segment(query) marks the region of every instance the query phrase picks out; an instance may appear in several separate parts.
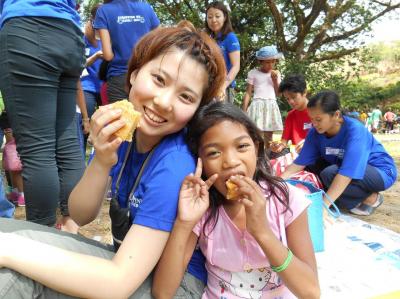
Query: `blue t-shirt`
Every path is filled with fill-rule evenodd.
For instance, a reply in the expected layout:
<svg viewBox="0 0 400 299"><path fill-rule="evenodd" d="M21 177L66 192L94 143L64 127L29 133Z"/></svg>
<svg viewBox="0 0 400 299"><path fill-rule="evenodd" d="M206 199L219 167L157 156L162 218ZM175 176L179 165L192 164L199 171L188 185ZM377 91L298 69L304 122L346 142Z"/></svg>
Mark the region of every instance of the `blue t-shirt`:
<svg viewBox="0 0 400 299"><path fill-rule="evenodd" d="M240 51L240 44L238 39L234 32L231 32L226 35L224 39L221 39L217 38L217 42L222 51L222 52L225 62L227 68L227 72L229 72L232 67L232 65L229 57L229 53L237 51ZM236 82L235 80L231 83L230 87L234 87L236 86Z"/></svg>
<svg viewBox="0 0 400 299"><path fill-rule="evenodd" d="M384 182L385 189L389 188L396 180L397 176L397 171L396 166L392 158L386 151L380 142L376 140L372 134L364 127L362 123L355 119L350 117L344 116L344 121L340 130L337 135L329 138L325 134L320 134L313 128L309 131L299 157L293 162L298 165L313 165L320 156L329 163L338 165L339 169L338 173L353 179L363 179L367 165L368 164L376 168L379 172Z"/></svg>
<svg viewBox="0 0 400 299"><path fill-rule="evenodd" d="M76 26L80 28L80 18L78 13L75 9L76 5L76 0L48 0L44 1L30 0L0 0L0 13L1 17L0 24L0 29L6 20L15 17L51 17L65 19L72 21Z"/></svg>
<svg viewBox="0 0 400 299"><path fill-rule="evenodd" d="M131 200L131 209L132 223L168 232L172 230L177 213L179 193L182 182L187 175L194 172L196 163L185 142L184 137L184 131L179 132L165 137L156 148L152 156L145 167L140 181ZM138 153L133 145L121 178L118 200L121 207L126 207L128 202L128 197L130 193L143 162L149 153ZM188 272L205 282L206 272L204 261L199 255L199 251L195 251L188 267ZM115 193L116 182L129 144L126 142L120 145L118 153L118 161L109 174L112 178L112 192Z"/></svg>
<svg viewBox="0 0 400 299"><path fill-rule="evenodd" d="M108 29L112 44L112 49L114 56L108 67L107 78L124 74L127 72L127 65L133 49L139 39L147 33L158 26L160 22L151 5L144 1L124 0L115 0L99 7L97 11L94 26L95 29Z"/></svg>
<svg viewBox="0 0 400 299"><path fill-rule="evenodd" d="M85 69L82 74L81 78L82 90L96 93L100 93L101 81L98 76L99 69L102 61L99 57L94 63L87 67ZM95 47L89 42L84 35L85 49L85 53L86 59L93 55L97 52L101 50L101 42L99 39L97 42L97 47Z"/></svg>

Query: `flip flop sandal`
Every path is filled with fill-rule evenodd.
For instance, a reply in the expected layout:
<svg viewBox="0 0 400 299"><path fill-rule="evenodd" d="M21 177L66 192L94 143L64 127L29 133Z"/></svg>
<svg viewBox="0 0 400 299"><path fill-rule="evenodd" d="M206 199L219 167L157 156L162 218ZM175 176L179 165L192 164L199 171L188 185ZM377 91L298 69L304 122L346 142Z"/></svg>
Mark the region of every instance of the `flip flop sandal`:
<svg viewBox="0 0 400 299"><path fill-rule="evenodd" d="M372 214L375 210L377 208L383 203L383 195L379 193L376 201L373 205L369 205L362 203L361 203L357 206L354 208L350 210L350 213L361 216L368 216Z"/></svg>

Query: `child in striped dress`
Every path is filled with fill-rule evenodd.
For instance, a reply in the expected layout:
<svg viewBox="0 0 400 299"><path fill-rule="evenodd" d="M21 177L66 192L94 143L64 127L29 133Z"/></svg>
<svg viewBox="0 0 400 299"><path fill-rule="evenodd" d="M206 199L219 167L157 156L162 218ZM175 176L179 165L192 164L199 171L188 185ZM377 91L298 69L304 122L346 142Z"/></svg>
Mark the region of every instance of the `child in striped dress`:
<svg viewBox="0 0 400 299"><path fill-rule="evenodd" d="M260 67L252 70L248 73L246 94L245 93L242 107L256 124L259 129L263 132L264 142L266 147L268 148L274 131L281 131L283 127L281 115L276 98L279 94L278 90L281 79L279 71L274 70L276 62L283 57L282 53L278 52L275 46L265 46L256 52L256 58L260 63ZM250 106L249 105L252 96L252 100Z"/></svg>

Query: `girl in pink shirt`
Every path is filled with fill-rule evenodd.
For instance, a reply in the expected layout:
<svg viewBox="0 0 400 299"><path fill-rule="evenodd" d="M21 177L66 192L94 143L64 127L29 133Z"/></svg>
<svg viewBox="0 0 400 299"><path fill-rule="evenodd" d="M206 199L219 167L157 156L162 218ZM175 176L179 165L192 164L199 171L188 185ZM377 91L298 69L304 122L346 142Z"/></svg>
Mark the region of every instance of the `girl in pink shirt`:
<svg viewBox="0 0 400 299"><path fill-rule="evenodd" d="M202 298L236 299L241 298L319 298L320 294L315 257L309 235L306 210L309 203L302 192L288 185L279 178L271 175L271 170L265 154L263 139L257 128L243 111L227 103L219 102L205 106L192 121L188 129L189 144L193 152L199 156L196 172L186 177L181 187L178 214L174 227L155 274L153 285L153 295L157 298L172 298L181 281L190 257L197 245L205 256L208 279ZM233 197L227 194L227 180L235 185Z"/></svg>

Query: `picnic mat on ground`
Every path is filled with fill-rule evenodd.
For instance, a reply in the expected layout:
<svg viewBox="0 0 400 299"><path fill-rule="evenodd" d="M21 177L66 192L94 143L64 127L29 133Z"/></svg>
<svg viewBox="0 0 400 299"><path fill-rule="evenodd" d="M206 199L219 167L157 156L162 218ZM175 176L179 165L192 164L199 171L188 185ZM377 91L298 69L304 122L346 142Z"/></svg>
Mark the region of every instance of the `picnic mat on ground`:
<svg viewBox="0 0 400 299"><path fill-rule="evenodd" d="M316 253L322 298L341 298L361 299L368 298L400 298L400 234L396 233L392 231L366 222L347 215L343 215L332 224L327 226L325 232L325 252Z"/></svg>

